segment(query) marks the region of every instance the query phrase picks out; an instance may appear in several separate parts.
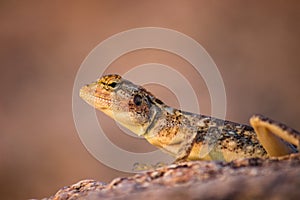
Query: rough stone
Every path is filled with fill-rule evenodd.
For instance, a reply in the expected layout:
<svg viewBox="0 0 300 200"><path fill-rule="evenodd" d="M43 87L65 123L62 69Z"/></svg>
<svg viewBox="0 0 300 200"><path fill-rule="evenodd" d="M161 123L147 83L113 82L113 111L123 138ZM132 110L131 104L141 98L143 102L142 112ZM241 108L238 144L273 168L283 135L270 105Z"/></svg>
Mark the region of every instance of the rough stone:
<svg viewBox="0 0 300 200"><path fill-rule="evenodd" d="M174 200L179 199L246 199L300 199L300 154L294 154L282 158L262 159L257 158L245 159L241 159L227 163L214 161L202 161L186 162L159 168L155 170L141 173L130 177L122 178L117 178L107 184L92 180L84 180L70 186L62 188L54 196L45 199L51 200L82 199L92 200L101 199L170 199Z"/></svg>

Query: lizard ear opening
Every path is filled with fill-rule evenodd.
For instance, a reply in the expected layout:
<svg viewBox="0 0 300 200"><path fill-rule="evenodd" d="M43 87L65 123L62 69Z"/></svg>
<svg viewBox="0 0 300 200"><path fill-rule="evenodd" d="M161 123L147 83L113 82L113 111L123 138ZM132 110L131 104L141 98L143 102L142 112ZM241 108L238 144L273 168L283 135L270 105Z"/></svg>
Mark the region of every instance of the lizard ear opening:
<svg viewBox="0 0 300 200"><path fill-rule="evenodd" d="M141 95L137 94L136 96L135 94L133 101L135 104L135 105L140 106L142 103L142 99Z"/></svg>

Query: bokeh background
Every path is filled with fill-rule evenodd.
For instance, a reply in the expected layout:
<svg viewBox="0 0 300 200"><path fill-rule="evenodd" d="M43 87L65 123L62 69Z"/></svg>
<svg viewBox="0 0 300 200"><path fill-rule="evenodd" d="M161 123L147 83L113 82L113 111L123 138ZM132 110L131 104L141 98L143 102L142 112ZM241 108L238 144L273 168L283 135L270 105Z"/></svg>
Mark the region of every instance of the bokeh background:
<svg viewBox="0 0 300 200"><path fill-rule="evenodd" d="M0 120L0 189L1 199L17 199L40 198L52 195L60 188L83 179L95 179L106 183L116 177L129 175L106 167L90 155L81 142L77 134L72 116L72 92L74 79L82 61L97 44L116 33L133 28L150 26L170 28L188 35L198 41L209 53L217 65L223 77L227 95L227 119L248 124L248 118L254 113L264 114L300 130L299 118L300 114L299 100L300 96L300 23L300 4L298 0L278 1L240 1L236 0L216 1L200 1L196 0L184 1L115 1L13 1L0 1L0 3ZM205 115L210 113L209 95L203 81L195 76L188 63L173 55L161 51L147 50L130 53L115 61L107 71L122 74L135 65L151 62L157 62L172 66L189 78L200 99L201 110ZM107 130L112 140L123 148L135 151L145 151L143 141L128 145L127 139L118 139L113 135L118 128L113 123ZM154 85L149 87L168 104L176 106L178 102L172 101L174 94L166 89ZM110 120L98 113L100 120Z"/></svg>

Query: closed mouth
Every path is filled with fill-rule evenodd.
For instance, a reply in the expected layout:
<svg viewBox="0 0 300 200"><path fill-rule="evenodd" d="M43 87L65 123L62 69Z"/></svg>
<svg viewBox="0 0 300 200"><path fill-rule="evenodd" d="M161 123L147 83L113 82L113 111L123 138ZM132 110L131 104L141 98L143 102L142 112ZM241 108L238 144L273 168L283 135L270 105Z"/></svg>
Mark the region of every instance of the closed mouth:
<svg viewBox="0 0 300 200"><path fill-rule="evenodd" d="M87 85L89 86L85 86L80 89L80 94L79 94L82 99L83 99L88 103L98 108L103 109L107 108L111 105L112 101L106 98L99 96L95 96L95 86L93 85Z"/></svg>

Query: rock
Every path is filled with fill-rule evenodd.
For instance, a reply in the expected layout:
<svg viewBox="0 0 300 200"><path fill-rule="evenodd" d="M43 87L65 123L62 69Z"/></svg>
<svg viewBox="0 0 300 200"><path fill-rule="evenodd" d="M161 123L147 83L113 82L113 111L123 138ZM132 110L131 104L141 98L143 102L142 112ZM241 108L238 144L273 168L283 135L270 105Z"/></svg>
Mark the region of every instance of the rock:
<svg viewBox="0 0 300 200"><path fill-rule="evenodd" d="M227 163L214 161L202 161L186 162L178 164L174 164L151 171L141 173L130 177L122 178L116 178L108 184L91 180L84 180L70 186L63 188L48 200L83 199L91 200L102 199L170 199L174 200L179 199L244 199L300 199L300 154L294 154L282 158L262 159L257 158L241 159Z"/></svg>

